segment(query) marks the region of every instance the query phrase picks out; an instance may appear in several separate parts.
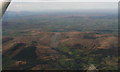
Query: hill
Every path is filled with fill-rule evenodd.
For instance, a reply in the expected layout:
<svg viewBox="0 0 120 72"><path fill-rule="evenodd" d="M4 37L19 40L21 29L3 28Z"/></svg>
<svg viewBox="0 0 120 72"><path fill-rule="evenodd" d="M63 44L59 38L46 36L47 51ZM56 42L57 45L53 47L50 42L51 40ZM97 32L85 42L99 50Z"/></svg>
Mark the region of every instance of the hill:
<svg viewBox="0 0 120 72"><path fill-rule="evenodd" d="M79 69L83 69L87 68L87 65L92 64L94 64L95 65L97 69L107 69L111 68L113 69L117 69L116 64L117 66L117 53L118 49L117 44L117 37L111 34L99 34L88 32L40 32L34 31L32 35L30 36L24 36L8 37L4 37L3 40L3 56L5 60L3 60L3 64L5 64L5 69L23 69L21 70L28 69L32 70L51 69L72 69L70 70ZM101 66L102 64L102 68ZM9 61L6 61L7 60ZM106 62L108 63L105 63Z"/></svg>

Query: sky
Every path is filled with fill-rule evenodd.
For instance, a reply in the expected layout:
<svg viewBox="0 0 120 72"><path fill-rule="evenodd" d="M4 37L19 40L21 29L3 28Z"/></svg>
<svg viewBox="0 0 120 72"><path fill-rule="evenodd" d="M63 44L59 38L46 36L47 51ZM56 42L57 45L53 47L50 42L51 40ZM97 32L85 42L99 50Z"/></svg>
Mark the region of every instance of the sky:
<svg viewBox="0 0 120 72"><path fill-rule="evenodd" d="M116 2L12 2L8 8L7 11L19 11L17 12L22 11L40 11L55 10L102 10L100 9L105 10L109 10L109 9L113 10L117 10L118 6L118 3Z"/></svg>
<svg viewBox="0 0 120 72"><path fill-rule="evenodd" d="M120 0L11 0L14 2L42 2L40 1L44 2L48 1L47 2L49 1L50 3L51 1L54 2L52 1L57 2L118 2ZM0 0L1 1L10 1L8 0Z"/></svg>

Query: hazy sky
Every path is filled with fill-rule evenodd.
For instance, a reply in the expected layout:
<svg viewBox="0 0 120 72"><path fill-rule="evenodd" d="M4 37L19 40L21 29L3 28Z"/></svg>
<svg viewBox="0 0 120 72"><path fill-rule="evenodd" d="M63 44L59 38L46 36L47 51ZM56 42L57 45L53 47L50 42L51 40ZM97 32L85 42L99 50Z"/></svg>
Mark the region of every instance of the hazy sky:
<svg viewBox="0 0 120 72"><path fill-rule="evenodd" d="M57 2L118 2L120 0L11 0L14 2L41 2L42 1L47 2L45 1L49 2L47 1L52 2L50 1L54 2L52 1ZM8 0L2 0L5 1L10 1Z"/></svg>
<svg viewBox="0 0 120 72"><path fill-rule="evenodd" d="M8 10L9 11L19 11L17 12L22 11L38 11L53 10L93 10L100 9L98 10L102 9L107 10L108 9L112 9L117 10L118 6L118 3L116 2L98 2L100 3L96 2L12 2L9 7Z"/></svg>

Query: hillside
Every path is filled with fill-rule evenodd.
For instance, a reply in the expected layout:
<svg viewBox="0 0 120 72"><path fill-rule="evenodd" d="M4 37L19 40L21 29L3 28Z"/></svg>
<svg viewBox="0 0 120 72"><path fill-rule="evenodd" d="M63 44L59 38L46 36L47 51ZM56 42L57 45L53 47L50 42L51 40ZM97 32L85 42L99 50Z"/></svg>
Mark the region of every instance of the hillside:
<svg viewBox="0 0 120 72"><path fill-rule="evenodd" d="M44 32L32 31L32 35L9 37L3 37L3 55L4 59L3 60L3 64L5 65L5 69L22 69L20 70L28 69L33 70L50 69L54 70L55 69L68 69L72 70L77 69L86 69L90 63L95 65L97 69L117 69L117 67L116 67L118 59L117 58L117 43L117 37L111 34L99 34L88 32ZM102 68L101 66L102 64ZM7 60L9 61L6 61Z"/></svg>
<svg viewBox="0 0 120 72"><path fill-rule="evenodd" d="M2 57L3 65L3 70L33 70L86 70L92 67L95 69L102 70L117 70L118 68L119 61L120 57L118 57L119 46L118 45L118 18L116 12L112 11L112 13L107 11L108 12L101 11L93 12L95 11L90 12L84 11L83 12L79 11L55 11L53 12L49 11L47 12L6 12L6 13L3 18L2 27L2 33L3 31L2 38L3 36L2 45L3 59Z"/></svg>

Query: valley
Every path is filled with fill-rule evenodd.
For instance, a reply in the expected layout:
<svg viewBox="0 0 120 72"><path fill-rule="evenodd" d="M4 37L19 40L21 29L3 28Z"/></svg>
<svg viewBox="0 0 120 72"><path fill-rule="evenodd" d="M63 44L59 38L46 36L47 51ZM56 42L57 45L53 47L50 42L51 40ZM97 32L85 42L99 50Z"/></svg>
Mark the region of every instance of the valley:
<svg viewBox="0 0 120 72"><path fill-rule="evenodd" d="M10 15L9 14L9 13L13 13L11 12L7 13L6 14L3 18L3 35L2 42L3 70L86 70L91 66L99 70L117 70L118 68L118 61L120 58L118 55L119 48L118 43L118 30L117 15L113 13L108 14L104 13L97 13L99 14L90 13L68 12L69 13L64 12L44 13L36 13L29 15L22 13L14 13Z"/></svg>

